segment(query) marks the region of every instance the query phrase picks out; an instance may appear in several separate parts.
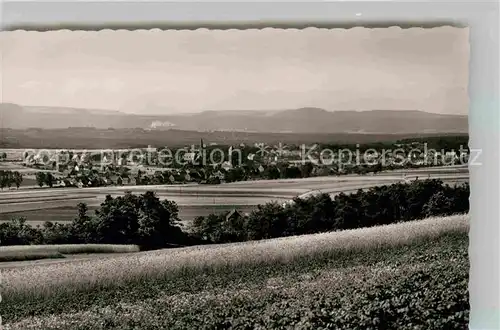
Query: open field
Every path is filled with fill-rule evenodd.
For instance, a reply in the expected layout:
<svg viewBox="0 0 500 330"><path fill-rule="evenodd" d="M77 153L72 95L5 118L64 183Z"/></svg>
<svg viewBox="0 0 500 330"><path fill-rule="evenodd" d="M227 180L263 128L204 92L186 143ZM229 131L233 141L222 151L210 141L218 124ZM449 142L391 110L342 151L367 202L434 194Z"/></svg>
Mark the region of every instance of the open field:
<svg viewBox="0 0 500 330"><path fill-rule="evenodd" d="M60 222L71 221L76 214L76 205L80 202L86 202L90 210L96 209L108 194L115 196L122 195L126 189L138 194L150 190L155 191L159 197L175 201L179 206L181 219L188 222L198 216L216 212L228 211L235 208L243 212L250 212L258 205L274 200L280 202L284 202L297 196L317 191L328 193L334 195L343 192L354 192L359 189L365 189L378 185L385 185L404 181L404 179L413 180L417 177L423 179L428 178L439 178L449 184L468 182L468 172L466 167L448 167L450 168L424 169L405 171L406 177L398 172L386 172L371 176L352 175L329 177L318 177L299 179L247 181L223 184L215 186L190 184L184 185L135 186L119 187L84 188L22 189L18 191L8 191L0 192L0 221L6 221L15 216L25 216L32 225L40 225L47 221Z"/></svg>
<svg viewBox="0 0 500 330"><path fill-rule="evenodd" d="M468 277L467 246L468 216L451 216L370 228L242 243L141 252L128 255L7 269L3 271L3 301L0 307L6 329L153 329L222 328L245 329L249 328L276 329L286 325L302 329L323 329L372 328L401 329L416 324L418 329L437 328L466 329L468 314L467 289ZM411 302L411 311L404 308ZM407 312L415 316L406 318Z"/></svg>
<svg viewBox="0 0 500 330"><path fill-rule="evenodd" d="M29 261L43 260L52 259L62 259L66 257L62 253L55 251L45 251L36 251L12 252L0 252L0 265L4 263L10 264L21 263L26 263Z"/></svg>
<svg viewBox="0 0 500 330"><path fill-rule="evenodd" d="M28 188L37 187L36 172L49 172L55 175L59 175L60 173L56 171L50 170L45 170L29 168L24 166L18 162L10 162L0 161L0 170L13 171L17 171L23 175L23 180L20 187L21 189ZM10 190L16 190L16 187L11 187ZM4 188L7 190L9 188Z"/></svg>
<svg viewBox="0 0 500 330"><path fill-rule="evenodd" d="M224 131L202 132L187 130L162 130L152 131L132 129L111 129L79 128L53 129L34 130L28 129L5 129L5 135L9 137L3 150L11 157L15 157L27 148L42 149L82 149L89 150L143 148L148 145L163 146L168 146L169 148L184 147L188 145L198 145L201 139L224 145L238 145L243 142L247 144L262 143L276 145L280 143L289 144L312 144L319 143L362 144L380 142L391 142L402 139L412 139L451 136L467 136L467 132L413 133L387 133L383 134L349 133L270 133ZM415 130L414 126L410 129Z"/></svg>
<svg viewBox="0 0 500 330"><path fill-rule="evenodd" d="M11 246L0 246L0 261L4 262L13 261L18 261L44 259L63 258L67 255L84 254L94 254L131 253L140 251L139 246L131 245L92 244L67 244L63 245L33 245Z"/></svg>
<svg viewBox="0 0 500 330"><path fill-rule="evenodd" d="M33 259L29 260L27 259L15 261L6 261L0 262L0 271L17 268L30 267L41 265L46 265L58 263L62 263L79 261L95 259L100 259L115 256L119 253L122 256L136 253L138 252L114 252L109 253L103 252L95 253L89 252L91 253L64 254L58 252L52 253L59 257L49 257L41 259Z"/></svg>
<svg viewBox="0 0 500 330"><path fill-rule="evenodd" d="M54 170L49 170L33 168L27 167L22 165L22 163L18 162L7 162L4 161L0 162L0 170L4 170L17 171L23 174L24 175L33 175L37 173L35 172L48 172L56 174L60 173L59 172Z"/></svg>

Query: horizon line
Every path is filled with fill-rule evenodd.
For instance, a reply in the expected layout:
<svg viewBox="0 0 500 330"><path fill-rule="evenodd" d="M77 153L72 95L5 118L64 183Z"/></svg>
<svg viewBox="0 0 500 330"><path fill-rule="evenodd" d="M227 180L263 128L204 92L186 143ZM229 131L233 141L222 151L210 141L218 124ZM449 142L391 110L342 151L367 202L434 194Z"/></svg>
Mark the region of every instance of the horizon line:
<svg viewBox="0 0 500 330"><path fill-rule="evenodd" d="M362 112L385 111L412 112L421 112L431 114L451 116L468 116L468 112L464 114L460 113L444 113L434 112L416 109L381 109L359 110L354 109L344 110L339 109L331 110L315 106L304 106L295 108L281 109L231 109L233 110L225 109L208 109L195 111L168 113L145 113L129 112L121 110L105 108L84 108L73 106L47 105L29 105L11 102L0 102L0 106L8 104L23 107L30 107L34 108L38 107L45 108L66 109L99 111L108 112L116 112L125 115L154 116L166 116L189 115L193 115L210 112L236 112L240 111L251 112L281 112L308 109L315 109L333 113L336 112Z"/></svg>

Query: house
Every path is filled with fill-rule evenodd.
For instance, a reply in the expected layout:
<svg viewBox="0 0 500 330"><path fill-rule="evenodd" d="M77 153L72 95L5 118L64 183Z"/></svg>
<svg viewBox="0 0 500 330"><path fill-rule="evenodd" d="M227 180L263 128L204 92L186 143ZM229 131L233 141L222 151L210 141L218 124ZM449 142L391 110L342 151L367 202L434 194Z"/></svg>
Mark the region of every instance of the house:
<svg viewBox="0 0 500 330"><path fill-rule="evenodd" d="M130 177L129 184L132 185L136 185L137 183L137 182L136 178L132 177L131 179Z"/></svg>
<svg viewBox="0 0 500 330"><path fill-rule="evenodd" d="M115 175L111 175L109 178L109 179L111 182L112 183L116 185L117 183L118 185L118 182L119 176Z"/></svg>
<svg viewBox="0 0 500 330"><path fill-rule="evenodd" d="M38 161L42 160L41 156L38 154L33 156L33 161L36 163L38 163Z"/></svg>
<svg viewBox="0 0 500 330"><path fill-rule="evenodd" d="M35 162L34 157L34 155L27 155L24 162L26 163L24 164L30 165L34 163Z"/></svg>
<svg viewBox="0 0 500 330"><path fill-rule="evenodd" d="M446 157L456 157L456 152L454 151L447 151L445 154Z"/></svg>
<svg viewBox="0 0 500 330"><path fill-rule="evenodd" d="M220 179L221 181L225 179L225 174L221 171L220 170L216 172L215 171L214 176Z"/></svg>
<svg viewBox="0 0 500 330"><path fill-rule="evenodd" d="M80 158L80 162L83 163L89 163L91 158L89 153L84 153L86 152L82 153L81 157Z"/></svg>
<svg viewBox="0 0 500 330"><path fill-rule="evenodd" d="M364 158L365 156L365 160L370 161L374 160L379 159L380 155L379 157L378 153L374 153L366 154L365 152Z"/></svg>
<svg viewBox="0 0 500 330"><path fill-rule="evenodd" d="M197 160L198 156L198 154L194 152L189 152L191 153L185 153L183 156L183 160L187 162L191 162L191 163Z"/></svg>
<svg viewBox="0 0 500 330"><path fill-rule="evenodd" d="M241 215L236 209L232 209L226 216L226 221L232 221L236 220L241 217Z"/></svg>
<svg viewBox="0 0 500 330"><path fill-rule="evenodd" d="M227 162L222 163L221 168L227 171L233 168L232 164L230 162L226 161Z"/></svg>
<svg viewBox="0 0 500 330"><path fill-rule="evenodd" d="M127 176L123 177L122 178L122 184L129 184L130 180L129 177L125 177Z"/></svg>
<svg viewBox="0 0 500 330"><path fill-rule="evenodd" d="M312 175L315 176L327 176L329 173L329 169L325 167L316 167L312 169Z"/></svg>
<svg viewBox="0 0 500 330"><path fill-rule="evenodd" d="M150 176L152 175L156 175L156 172L159 172L153 168L154 169L150 168L147 168L145 172L145 174Z"/></svg>

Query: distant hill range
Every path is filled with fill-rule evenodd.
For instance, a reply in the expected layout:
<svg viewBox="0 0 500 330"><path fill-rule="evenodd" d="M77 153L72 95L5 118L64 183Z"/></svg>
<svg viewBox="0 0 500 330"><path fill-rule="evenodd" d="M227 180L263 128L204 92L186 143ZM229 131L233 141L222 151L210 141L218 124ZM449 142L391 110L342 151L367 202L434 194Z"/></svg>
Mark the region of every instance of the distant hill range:
<svg viewBox="0 0 500 330"><path fill-rule="evenodd" d="M74 108L31 106L21 106L16 104L0 103L0 123L3 128L20 129L34 128L49 129L55 129L73 127L92 127L100 129L112 128L116 129L129 128L138 128L156 130L166 130L171 129L197 131L242 131L260 133L358 133L380 134L403 133L466 133L468 129L468 118L464 115L445 115L413 110L334 111L329 111L318 108L306 108L278 111L207 111L199 113L174 115L148 115L130 114L117 111Z"/></svg>

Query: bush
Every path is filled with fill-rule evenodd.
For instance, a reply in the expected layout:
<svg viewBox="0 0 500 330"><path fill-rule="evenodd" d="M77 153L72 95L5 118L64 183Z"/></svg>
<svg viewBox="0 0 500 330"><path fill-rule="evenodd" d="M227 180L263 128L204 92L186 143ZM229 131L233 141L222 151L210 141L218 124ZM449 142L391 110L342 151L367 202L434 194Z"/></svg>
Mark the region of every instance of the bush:
<svg viewBox="0 0 500 330"><path fill-rule="evenodd" d="M22 217L14 218L8 222L0 224L0 245L23 245L36 244L43 241L42 233L38 229L26 224L26 218Z"/></svg>

